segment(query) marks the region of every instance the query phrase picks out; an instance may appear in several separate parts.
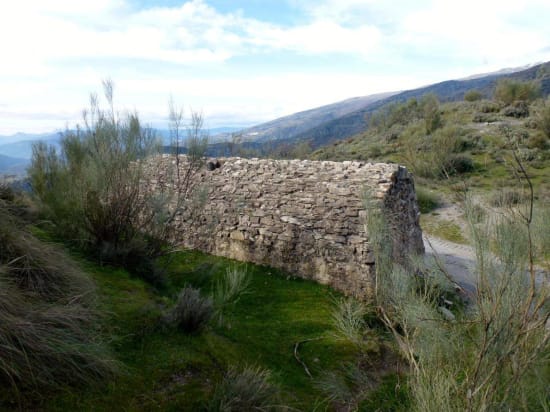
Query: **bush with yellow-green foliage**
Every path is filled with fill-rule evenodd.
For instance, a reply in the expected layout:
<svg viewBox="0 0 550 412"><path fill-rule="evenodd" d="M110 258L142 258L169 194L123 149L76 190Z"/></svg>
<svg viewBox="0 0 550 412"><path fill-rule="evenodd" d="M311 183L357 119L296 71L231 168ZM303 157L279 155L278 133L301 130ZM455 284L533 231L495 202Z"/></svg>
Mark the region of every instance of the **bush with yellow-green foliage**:
<svg viewBox="0 0 550 412"><path fill-rule="evenodd" d="M471 90L470 90L464 94L464 100L470 102L478 101L482 99L483 98L483 94L480 91L473 89Z"/></svg>
<svg viewBox="0 0 550 412"><path fill-rule="evenodd" d="M103 263L120 265L154 284L162 283L162 279L155 270L153 260L164 251L173 227L171 223L184 206L183 201L189 199L193 174L198 170L206 142L201 133L202 119L199 115L193 115L187 139L188 159L186 170L179 170L179 154L181 114L171 108L171 115L176 145L176 172L167 174L169 180L167 184L174 188L160 193L153 193L144 183L146 173L143 159L160 152L159 142L154 132L142 124L137 113L119 114L113 104L113 83L105 80L104 85L107 108L101 106L97 97L92 95L90 110L84 112L83 126L65 132L61 140L59 151L42 143L34 146L29 175L34 195L38 201L43 215L57 236L79 247Z"/></svg>
<svg viewBox="0 0 550 412"><path fill-rule="evenodd" d="M515 103L513 102L524 101L529 102L535 100L540 94L540 86L535 82L523 82L505 78L498 81L494 93L494 99L508 105Z"/></svg>
<svg viewBox="0 0 550 412"><path fill-rule="evenodd" d="M379 315L394 336L398 347L410 368L408 383L412 411L444 411L547 410L549 398L548 383L550 376L550 334L546 326L549 320L550 288L546 283L538 283L533 262L540 247L546 241L541 234L549 231L550 220L535 219L540 211L531 208L532 203L526 203L519 211L485 220L471 216L472 209L468 203L466 212L469 217L472 241L476 251L477 260L475 269L476 291L470 296L467 310L462 310L441 297L451 292L453 285L438 266L432 268L416 263L407 268L395 266L392 260L384 215L374 207L369 208L368 226L379 228L372 240L376 256L376 302Z"/></svg>
<svg viewBox="0 0 550 412"><path fill-rule="evenodd" d="M550 139L550 98L547 98L545 102L541 106L538 111L536 117L536 123L539 129L546 137L546 138Z"/></svg>

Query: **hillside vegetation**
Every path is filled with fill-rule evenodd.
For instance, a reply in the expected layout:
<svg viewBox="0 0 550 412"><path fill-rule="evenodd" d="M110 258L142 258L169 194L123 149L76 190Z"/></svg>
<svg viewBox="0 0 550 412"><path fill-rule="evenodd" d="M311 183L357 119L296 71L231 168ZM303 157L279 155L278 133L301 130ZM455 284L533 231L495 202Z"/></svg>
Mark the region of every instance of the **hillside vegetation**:
<svg viewBox="0 0 550 412"><path fill-rule="evenodd" d="M441 265L412 257L403 268L395 264L387 219L373 199L365 198L367 225L375 263L375 291L369 303L346 298L326 287L268 267L244 264L191 251L176 250L170 243L169 229L175 213L197 205L192 201L193 187L173 182L186 190L149 197L141 193L141 159L158 149L135 113L121 116L112 108L112 84L106 81L107 110L92 99L92 119L76 132L67 132L61 141L61 154L44 145L35 146L31 170L33 198L0 188L0 410L257 411L441 411L548 410L550 369L549 286L537 279L537 264L548 264L550 221L548 211L550 102L541 98L540 83L504 81L497 84L491 101L474 89L465 94L465 101L442 104L431 94L386 106L371 117L369 130L351 140L318 150L312 156L323 159L366 159L404 162L417 175L419 204L432 229L476 246L478 290L466 298ZM437 213L443 202L462 203L469 230L439 224ZM197 163L205 160L200 117L195 117L188 133ZM170 121L175 155L180 152L181 111L171 105ZM487 213L486 205L499 213Z"/></svg>
<svg viewBox="0 0 550 412"><path fill-rule="evenodd" d="M528 199L525 183L519 179L515 155L525 168L534 187L534 197L540 208L539 217L545 214L550 196L550 132L548 125L550 114L550 97L543 98L539 82L520 82L504 78L496 84L491 99L484 98L482 93L474 89L466 93L463 101L442 103L432 94L385 106L370 116L368 129L352 138L320 148L307 156L319 160L355 160L399 163L411 170L415 176L418 198L422 214L421 221L424 232L458 243L466 243L468 236L463 202L465 191L474 198L480 213L494 214L523 203Z"/></svg>
<svg viewBox="0 0 550 412"><path fill-rule="evenodd" d="M389 105L405 103L411 99L420 100L424 95L433 94L442 102L455 102L462 101L467 93L472 90L476 90L480 97L488 99L492 98L497 82L504 79L508 79L517 82L536 82L541 97L549 96L550 92L550 63L543 63L527 69L505 74L501 73L483 75L472 78L459 80L449 80L423 87L392 94L388 97L369 101L361 107L347 113L343 112L336 115L328 116L321 122L310 122L309 116L298 117L290 116L291 123L287 124L284 118L258 126L250 130L262 131L262 142L255 142L256 145L242 145L246 148L256 149L259 153L265 153L279 147L286 150L304 142L314 149L342 140L350 138L366 130L369 125L369 119L372 114ZM324 108L314 109L319 112Z"/></svg>
<svg viewBox="0 0 550 412"><path fill-rule="evenodd" d="M2 185L0 209L0 318L0 410L93 410L102 411L181 410L198 411L297 410L355 408L381 397L387 405L407 404L404 391L394 391L395 382L402 378L391 340L365 305L346 299L328 288L267 267L248 266L220 258L175 249L169 242L170 221L177 212L196 205L191 200L193 187L185 184L195 170L189 168L177 185L180 191L146 196L142 189L140 160L157 150L154 138L133 113L119 115L112 105L112 83L104 82L108 108L103 110L96 97L84 118L84 126L63 134L58 151L41 143L34 146L30 177L32 196L17 194ZM200 117L193 117L193 127L184 134L195 142L195 165L204 163ZM172 105L170 116L174 151L179 152L182 112ZM361 373L348 379L340 376L348 365ZM350 324L364 326L371 322L374 329L357 332ZM335 386L346 393L334 394ZM350 314L360 314L359 323Z"/></svg>
<svg viewBox="0 0 550 412"><path fill-rule="evenodd" d="M78 253L64 251L62 245L53 245L47 232L33 228L42 241L29 233L36 221L28 214L25 221L15 217L13 204L19 200L10 196L10 201L2 203L2 225L0 235L0 256L2 260L0 318L0 378L4 385L0 393L0 410L83 410L108 411L183 410L187 411L304 410L373 404L380 397L393 409L406 404L405 392L394 393L392 387L402 376L397 373L397 359L393 353L391 340L380 328L356 337L347 333L349 305L355 305L327 287L270 268L244 264L195 252L178 252L160 259L157 264L163 268L163 287L156 287L121 268L99 265ZM334 381L344 366L365 364L371 365L356 382ZM351 398L331 397L331 383L348 386ZM367 321L377 323L372 314L358 306Z"/></svg>
<svg viewBox="0 0 550 412"><path fill-rule="evenodd" d="M466 181L469 187L484 189L509 186L512 182L509 177L509 156L512 150L516 150L529 171L541 197L550 193L550 136L547 123L550 115L550 99L541 99L536 83L517 83L503 80L497 87L494 98L490 100L484 99L474 90L467 94L465 100L458 102L440 103L435 95L428 94L419 99L414 98L402 103L396 103L384 107L370 117L370 126L367 131L349 139L318 149L310 157L320 160L362 160L386 162L397 162L406 166L416 175L420 182L435 182L450 189L458 182ZM524 91L513 91L517 87L529 89Z"/></svg>

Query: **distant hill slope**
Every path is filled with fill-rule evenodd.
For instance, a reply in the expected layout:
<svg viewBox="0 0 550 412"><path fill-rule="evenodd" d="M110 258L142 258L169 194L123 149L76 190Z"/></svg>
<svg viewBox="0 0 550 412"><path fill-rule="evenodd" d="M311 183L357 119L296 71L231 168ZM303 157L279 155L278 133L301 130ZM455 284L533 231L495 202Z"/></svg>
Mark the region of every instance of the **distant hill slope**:
<svg viewBox="0 0 550 412"><path fill-rule="evenodd" d="M7 137L0 137L0 155L24 159L30 159L32 156L32 147L34 143L41 141L56 146L59 144L60 134L56 133L51 134L37 135L25 135L21 134L18 136L25 136L21 138L27 137L25 140L13 141L13 138Z"/></svg>
<svg viewBox="0 0 550 412"><path fill-rule="evenodd" d="M550 94L550 61L512 73L506 71L479 77L461 80L450 80L420 88L391 94L384 98L372 100L356 110L343 114L330 113L331 105L316 109L323 112L328 120L320 122L314 127L306 128L312 123L305 123L301 125L303 130L290 134L285 134L285 128L277 128L277 122L285 118L266 123L247 130L252 131L270 130L270 135L281 136L277 141L283 145L294 145L301 141L307 141L314 148L351 137L365 130L368 124L367 119L368 115L388 104L406 101L412 98L419 98L425 94L434 93L441 102L446 102L462 100L466 91L474 89L478 90L486 97L491 97L497 81L502 78L508 78L522 81L526 81L538 79L541 84L541 91L544 97ZM303 112L286 118L298 117L307 111ZM255 141L263 141L259 133Z"/></svg>
<svg viewBox="0 0 550 412"><path fill-rule="evenodd" d="M0 154L0 175L10 175L8 174L19 175L24 174L27 167L29 163L29 159L16 158L3 155Z"/></svg>
<svg viewBox="0 0 550 412"><path fill-rule="evenodd" d="M300 112L245 129L241 132L244 141L267 142L285 139L292 138L324 123L335 120L344 116L362 109L377 101L383 99L400 92L388 92L372 95L352 98L335 103Z"/></svg>

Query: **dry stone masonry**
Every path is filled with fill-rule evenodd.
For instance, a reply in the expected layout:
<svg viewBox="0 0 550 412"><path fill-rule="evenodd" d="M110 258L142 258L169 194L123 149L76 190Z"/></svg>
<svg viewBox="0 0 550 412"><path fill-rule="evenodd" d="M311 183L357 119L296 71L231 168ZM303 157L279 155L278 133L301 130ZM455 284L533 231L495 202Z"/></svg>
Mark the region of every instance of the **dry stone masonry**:
<svg viewBox="0 0 550 412"><path fill-rule="evenodd" d="M196 176L198 187L196 193L203 193L203 202L178 217L176 222L177 240L186 247L225 257L281 268L294 275L327 284L347 294L366 298L373 290L374 260L370 246L368 229L365 225L364 195L366 191L379 200L389 220L394 241L393 247L395 258L400 259L411 253L423 253L422 234L419 225L419 214L412 176L404 168L394 164L292 160L226 158L205 164ZM173 157L165 156L154 159L157 176L152 180L157 186L167 179L164 175L174 163Z"/></svg>

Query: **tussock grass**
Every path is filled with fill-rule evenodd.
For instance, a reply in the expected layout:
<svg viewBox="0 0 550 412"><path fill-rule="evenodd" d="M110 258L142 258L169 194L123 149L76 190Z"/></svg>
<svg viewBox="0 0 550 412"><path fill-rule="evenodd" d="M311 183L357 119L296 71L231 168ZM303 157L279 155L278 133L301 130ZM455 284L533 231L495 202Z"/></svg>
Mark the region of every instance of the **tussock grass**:
<svg viewBox="0 0 550 412"><path fill-rule="evenodd" d="M226 373L221 383L217 386L212 398L206 409L209 412L228 412L251 411L267 411L288 410L280 405L279 388L272 383L272 375L270 371L260 367L247 366L242 369L232 368Z"/></svg>
<svg viewBox="0 0 550 412"><path fill-rule="evenodd" d="M337 300L332 315L332 319L338 336L347 340L352 343L360 349L367 345L365 341L370 331L366 321L366 316L372 313L373 309L363 302L353 298L342 298Z"/></svg>
<svg viewBox="0 0 550 412"><path fill-rule="evenodd" d="M93 282L59 250L38 240L21 228L18 222L0 207L0 301L0 381L10 386L15 393L29 389L60 388L66 385L89 385L113 376L117 367L103 344L97 340L98 332L97 325L98 313L93 309L94 288Z"/></svg>
<svg viewBox="0 0 550 412"><path fill-rule="evenodd" d="M87 385L100 381L113 374L115 365L106 354L105 348L92 338L96 314L90 309L77 302L60 305L45 304L30 302L15 285L9 283L6 273L0 273L0 280L0 365L0 381L9 382L14 388L21 389L29 387L61 387L66 384Z"/></svg>
<svg viewBox="0 0 550 412"><path fill-rule="evenodd" d="M322 392L326 394L327 400L333 405L341 406L334 409L339 410L353 411L358 409L359 404L368 397L370 391L375 385L375 381L365 370L354 364L348 363L341 366L338 371L331 371L323 374L317 382L317 386Z"/></svg>
<svg viewBox="0 0 550 412"><path fill-rule="evenodd" d="M53 301L68 296L78 296L82 299L92 297L94 288L93 283L85 274L58 249L37 239L29 233L18 228L14 218L4 211L0 209L0 218L4 223L0 228L0 261L6 268L11 280L20 288L28 293L35 294L48 301Z"/></svg>
<svg viewBox="0 0 550 412"><path fill-rule="evenodd" d="M229 308L237 303L242 295L246 294L251 282L250 276L248 275L246 267L243 269L236 266L227 267L223 277L218 279L212 293L212 297L216 310L216 315L220 324L222 323L224 314Z"/></svg>
<svg viewBox="0 0 550 412"><path fill-rule="evenodd" d="M167 320L170 324L187 333L193 333L201 331L207 324L214 314L214 309L212 299L201 297L200 290L187 286L180 291L175 305L168 315Z"/></svg>

